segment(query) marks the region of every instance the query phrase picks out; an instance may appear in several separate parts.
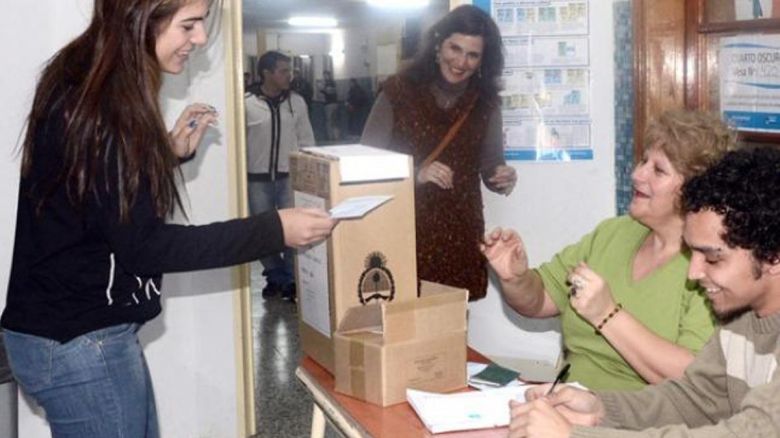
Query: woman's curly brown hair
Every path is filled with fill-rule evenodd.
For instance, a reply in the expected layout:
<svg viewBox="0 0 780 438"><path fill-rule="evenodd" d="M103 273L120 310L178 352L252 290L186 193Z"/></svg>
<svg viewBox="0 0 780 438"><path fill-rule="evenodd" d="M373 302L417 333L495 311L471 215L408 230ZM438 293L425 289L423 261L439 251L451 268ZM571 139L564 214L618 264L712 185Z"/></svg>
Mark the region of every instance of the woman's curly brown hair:
<svg viewBox="0 0 780 438"><path fill-rule="evenodd" d="M644 141L649 149L657 148L663 152L677 171L687 180L693 176L699 174L715 162L726 152L736 148L735 133L715 114L701 111L681 110L669 110L661 114L649 124L645 132Z"/></svg>

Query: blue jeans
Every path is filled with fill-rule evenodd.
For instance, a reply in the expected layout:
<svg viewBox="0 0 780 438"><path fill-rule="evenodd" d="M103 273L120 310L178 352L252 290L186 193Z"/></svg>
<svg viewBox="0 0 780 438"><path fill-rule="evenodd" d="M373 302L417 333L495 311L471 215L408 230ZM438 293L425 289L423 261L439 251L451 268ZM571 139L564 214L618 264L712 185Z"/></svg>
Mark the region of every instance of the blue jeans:
<svg viewBox="0 0 780 438"><path fill-rule="evenodd" d="M54 438L158 438L159 434L154 396L150 377L142 349L137 337L138 324L120 324L88 333L63 344L51 339L4 330L6 348L13 374L21 388L44 409Z"/></svg>
<svg viewBox="0 0 780 438"><path fill-rule="evenodd" d="M292 206L291 192L289 178L285 176L273 181L259 181L250 179L248 183L249 205L251 214L258 214L277 209L288 208ZM264 257L260 261L264 268L263 274L266 278L267 283L281 287L294 283L293 266L294 251L288 247L283 253Z"/></svg>

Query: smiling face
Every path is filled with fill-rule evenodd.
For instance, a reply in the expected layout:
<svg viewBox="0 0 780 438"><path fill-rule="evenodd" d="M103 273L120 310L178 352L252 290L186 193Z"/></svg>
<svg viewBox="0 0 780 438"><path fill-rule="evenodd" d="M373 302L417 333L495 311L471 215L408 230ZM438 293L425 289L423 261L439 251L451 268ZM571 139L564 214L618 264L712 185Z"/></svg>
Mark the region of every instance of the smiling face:
<svg viewBox="0 0 780 438"><path fill-rule="evenodd" d="M208 41L204 23L209 11L209 2L205 0L192 0L180 8L174 15L169 23L160 30L155 43L155 51L158 62L162 71L167 73L178 74L183 70L191 52L196 48L203 45Z"/></svg>
<svg viewBox="0 0 780 438"><path fill-rule="evenodd" d="M483 37L479 36L467 35L459 33L454 33L442 41L437 53L437 59L442 77L448 82L452 84L458 84L470 78L479 68L481 64L484 45Z"/></svg>
<svg viewBox="0 0 780 438"><path fill-rule="evenodd" d="M675 169L663 151L657 147L646 150L642 159L632 173L632 181L634 189L633 197L629 207L630 216L648 226L665 223L670 220L679 219L677 203L680 195L680 190L684 180L683 176Z"/></svg>
<svg viewBox="0 0 780 438"><path fill-rule="evenodd" d="M686 214L683 237L692 254L688 272L688 278L698 282L705 290L715 312L720 316L727 316L750 308L760 316L770 315L780 310L780 298L771 285L777 282L777 266L757 262L748 249L729 247L721 237L725 231L722 221L722 216L710 210Z"/></svg>

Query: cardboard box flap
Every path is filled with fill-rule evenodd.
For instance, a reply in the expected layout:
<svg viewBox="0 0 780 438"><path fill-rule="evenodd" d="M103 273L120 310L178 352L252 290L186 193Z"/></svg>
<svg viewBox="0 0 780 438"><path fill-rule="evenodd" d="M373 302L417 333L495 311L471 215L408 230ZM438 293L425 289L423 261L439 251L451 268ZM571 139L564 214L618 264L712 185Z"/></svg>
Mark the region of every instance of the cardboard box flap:
<svg viewBox="0 0 780 438"><path fill-rule="evenodd" d="M447 392L466 387L466 316L468 291L448 287L434 288L439 293L405 301L396 301L376 305L352 307L343 320L338 331L334 335L334 350L335 362L334 371L336 391L383 406L404 402L407 387L428 391ZM384 333L380 334L365 331L344 333L343 329L368 328L377 324L377 310Z"/></svg>
<svg viewBox="0 0 780 438"><path fill-rule="evenodd" d="M380 304L371 304L364 306L358 306L348 309L342 320L339 324L337 331L342 334L347 334L364 332L379 333L383 332L382 310Z"/></svg>
<svg viewBox="0 0 780 438"><path fill-rule="evenodd" d="M357 144L345 145L322 147L308 147L302 148L302 152L338 161L341 183L352 183L410 178L409 165L409 156L407 155L378 148Z"/></svg>
<svg viewBox="0 0 780 438"><path fill-rule="evenodd" d="M338 333L346 335L366 332L384 334L385 343L397 342L414 338L420 339L434 337L444 333L466 330L466 319L468 291L464 289L446 288L442 292L412 300L352 307L347 311L338 328Z"/></svg>
<svg viewBox="0 0 780 438"><path fill-rule="evenodd" d="M420 279L419 281L420 285L420 297L426 297L426 296L444 293L449 293L458 290L466 291L468 293L467 289L456 288L452 286L449 286L439 283L432 282Z"/></svg>
<svg viewBox="0 0 780 438"><path fill-rule="evenodd" d="M387 343L397 342L413 338L422 339L435 337L441 334L466 330L467 322L466 316L467 308L468 291L461 289L450 288L449 292L422 297L411 301L387 303L382 306L382 321L385 339Z"/></svg>

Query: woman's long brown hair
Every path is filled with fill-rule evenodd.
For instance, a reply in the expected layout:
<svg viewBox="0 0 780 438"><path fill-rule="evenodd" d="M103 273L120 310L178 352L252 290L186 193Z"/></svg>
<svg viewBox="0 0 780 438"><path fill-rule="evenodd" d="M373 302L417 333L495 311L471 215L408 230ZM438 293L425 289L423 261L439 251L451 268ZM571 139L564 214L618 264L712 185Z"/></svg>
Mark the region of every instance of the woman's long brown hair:
<svg viewBox="0 0 780 438"><path fill-rule="evenodd" d="M91 193L117 191L119 195L119 212L121 221L127 221L141 184L148 183L156 213L161 218L182 204L175 184L178 159L172 151L170 138L162 117L158 99L162 80L162 73L155 52L156 39L181 6L192 0L95 0L93 18L87 30L53 56L41 74L37 87L22 148L22 176L30 175L36 131L51 116L62 117L64 121L64 163L55 184L65 184L68 197L73 205L81 206ZM55 187L49 187L38 200L40 208ZM49 114L56 103L58 114ZM106 176L117 174L116 182ZM103 181L106 187L97 187Z"/></svg>
<svg viewBox="0 0 780 438"><path fill-rule="evenodd" d="M497 102L499 98L498 94L501 87L500 80L504 65L503 46L499 29L491 17L485 12L479 8L471 5L461 5L451 11L440 20L428 29L420 47L410 62L402 67L399 74L418 84L426 84L435 81L440 75L440 70L437 61L437 53L443 41L455 33L473 36L479 36L483 38L483 52L479 72L470 78L480 89L481 97L491 102Z"/></svg>

